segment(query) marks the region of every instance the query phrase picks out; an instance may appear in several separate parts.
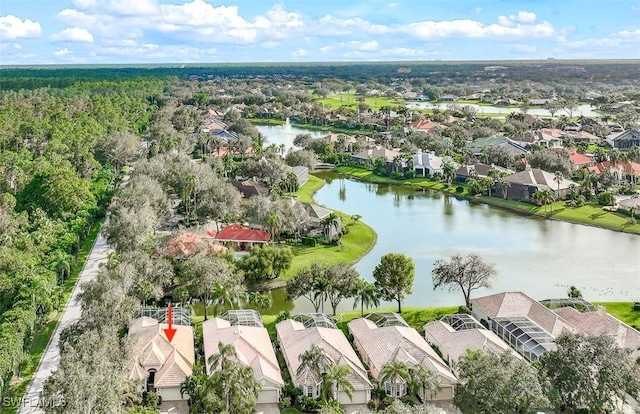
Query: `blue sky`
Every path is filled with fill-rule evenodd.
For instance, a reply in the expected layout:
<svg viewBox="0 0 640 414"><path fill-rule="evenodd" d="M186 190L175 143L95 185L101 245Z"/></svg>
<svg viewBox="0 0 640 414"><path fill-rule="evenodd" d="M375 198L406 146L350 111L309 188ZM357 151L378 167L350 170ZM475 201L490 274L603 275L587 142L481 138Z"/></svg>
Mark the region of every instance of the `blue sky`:
<svg viewBox="0 0 640 414"><path fill-rule="evenodd" d="M640 58L640 0L371 0L367 1L301 0L278 1L256 0L0 0L0 64L144 63L338 61L545 59L550 57L569 59Z"/></svg>

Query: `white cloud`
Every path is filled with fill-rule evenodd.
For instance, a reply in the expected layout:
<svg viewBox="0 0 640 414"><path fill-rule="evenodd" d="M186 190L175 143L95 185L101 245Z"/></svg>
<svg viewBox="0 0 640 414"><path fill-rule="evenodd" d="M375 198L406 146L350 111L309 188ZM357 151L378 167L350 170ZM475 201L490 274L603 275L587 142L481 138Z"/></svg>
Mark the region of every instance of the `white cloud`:
<svg viewBox="0 0 640 414"><path fill-rule="evenodd" d="M62 48L64 49L60 49L52 53L57 57L60 58L73 58L73 54L72 51L67 48Z"/></svg>
<svg viewBox="0 0 640 414"><path fill-rule="evenodd" d="M29 19L25 19L23 20L14 15L7 15L5 16L0 16L0 39L34 38L40 37L42 30L40 24Z"/></svg>
<svg viewBox="0 0 640 414"><path fill-rule="evenodd" d="M384 34L392 31L388 26L373 24L361 18L340 19L330 15L326 15L319 20L318 24L318 28L324 35L344 35L356 33L377 34Z"/></svg>
<svg viewBox="0 0 640 414"><path fill-rule="evenodd" d="M134 16L149 15L157 13L160 10L156 0L137 0L133 1L129 0L102 0L98 1L94 0L73 0L72 2L74 6L81 10L97 13L105 13L122 16Z"/></svg>
<svg viewBox="0 0 640 414"><path fill-rule="evenodd" d="M535 22L537 17L535 13L531 12L523 11L519 11L517 15L511 15L508 17L512 20L523 23L533 23Z"/></svg>
<svg viewBox="0 0 640 414"><path fill-rule="evenodd" d="M515 37L548 37L554 35L555 31L551 24L545 21L535 24L520 24L516 23L511 19L504 16L498 16L498 24L485 25L478 21L470 19L466 19L443 21L424 21L405 25L400 27L401 31L408 33L419 39L450 38L450 37L471 38L500 37L510 38Z"/></svg>
<svg viewBox="0 0 640 414"><path fill-rule="evenodd" d="M379 49L379 45L377 41L372 40L370 41L357 41L341 42L331 45L327 45L319 48L320 51L324 53L335 51L346 53L359 52L373 52Z"/></svg>
<svg viewBox="0 0 640 414"><path fill-rule="evenodd" d="M640 28L632 31L621 31L606 37L585 39L566 43L566 46L573 49L598 47L601 48L613 48L623 46L635 46L637 51L637 46L640 41Z"/></svg>
<svg viewBox="0 0 640 414"><path fill-rule="evenodd" d="M292 55L298 57L302 57L307 56L308 52L307 50L303 48L300 48L298 49L292 53Z"/></svg>
<svg viewBox="0 0 640 414"><path fill-rule="evenodd" d="M519 43L515 44L512 44L510 47L511 50L518 53L533 53L537 52L537 47L534 45L524 44Z"/></svg>
<svg viewBox="0 0 640 414"><path fill-rule="evenodd" d="M72 27L64 29L60 32L56 33L51 36L51 40L56 41L86 42L90 43L94 41L92 34L85 28Z"/></svg>

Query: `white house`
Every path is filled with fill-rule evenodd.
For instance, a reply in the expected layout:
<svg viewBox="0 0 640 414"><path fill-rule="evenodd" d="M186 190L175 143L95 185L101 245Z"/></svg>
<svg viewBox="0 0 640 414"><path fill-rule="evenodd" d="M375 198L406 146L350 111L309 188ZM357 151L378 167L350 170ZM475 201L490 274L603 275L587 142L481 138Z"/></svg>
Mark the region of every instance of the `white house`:
<svg viewBox="0 0 640 414"><path fill-rule="evenodd" d="M418 150L416 154L413 155L413 167L415 172L417 176L429 176L435 173L443 173L444 159L441 157L437 156L432 152L423 152L422 150Z"/></svg>

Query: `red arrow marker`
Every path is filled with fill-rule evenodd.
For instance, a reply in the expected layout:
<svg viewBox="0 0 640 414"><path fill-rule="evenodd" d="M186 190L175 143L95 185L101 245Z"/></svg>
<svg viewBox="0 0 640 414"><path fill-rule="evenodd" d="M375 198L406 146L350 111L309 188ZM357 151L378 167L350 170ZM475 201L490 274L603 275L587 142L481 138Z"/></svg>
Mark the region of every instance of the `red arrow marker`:
<svg viewBox="0 0 640 414"><path fill-rule="evenodd" d="M167 311L168 313L168 318L167 316L168 322L168 328L164 328L164 332L169 342L171 342L177 330L174 328L172 328L172 307L168 307Z"/></svg>

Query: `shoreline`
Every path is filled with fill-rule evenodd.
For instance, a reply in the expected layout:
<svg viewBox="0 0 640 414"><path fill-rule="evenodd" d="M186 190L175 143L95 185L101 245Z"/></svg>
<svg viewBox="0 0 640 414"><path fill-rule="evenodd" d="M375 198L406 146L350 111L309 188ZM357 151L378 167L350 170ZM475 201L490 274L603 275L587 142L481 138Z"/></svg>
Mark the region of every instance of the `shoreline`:
<svg viewBox="0 0 640 414"><path fill-rule="evenodd" d="M443 183L431 181L426 177L417 179L400 180L376 175L372 171L357 167L338 166L333 171L346 175L358 181L379 184L387 184L411 187L418 189L427 189L436 191L469 201L485 204L520 214L574 224L581 225L634 235L640 235L640 224L623 224L627 219L609 212L605 214L611 214L610 218L616 217L622 220L620 226L615 227L611 225L587 222L564 217L559 217L555 215L568 209L563 201L553 202L553 212L539 212L543 207L523 202L484 195L476 196L470 195L464 185L457 185L447 186ZM572 211L580 209L593 209L592 204L581 207L571 207ZM460 194L454 189L458 186L464 187L464 191ZM598 209L598 214L606 212Z"/></svg>

